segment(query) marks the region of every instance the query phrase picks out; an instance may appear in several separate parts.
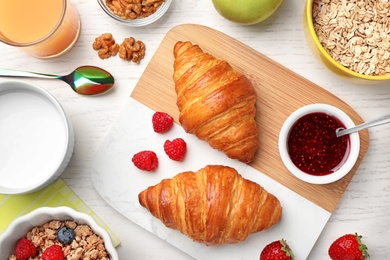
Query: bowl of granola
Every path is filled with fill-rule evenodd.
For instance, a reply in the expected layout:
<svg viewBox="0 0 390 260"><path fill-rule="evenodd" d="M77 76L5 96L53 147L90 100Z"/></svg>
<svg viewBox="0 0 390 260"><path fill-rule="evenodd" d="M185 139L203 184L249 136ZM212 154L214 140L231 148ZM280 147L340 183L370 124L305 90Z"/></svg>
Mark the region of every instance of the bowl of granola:
<svg viewBox="0 0 390 260"><path fill-rule="evenodd" d="M321 60L327 68L343 78L350 79L354 82L359 83L378 83L390 80L390 29L387 22L390 17L390 2L383 0L379 0L351 1L347 2L340 0L307 0L305 8L305 32L308 43L315 56Z"/></svg>
<svg viewBox="0 0 390 260"><path fill-rule="evenodd" d="M119 259L108 232L100 226L97 223L92 217L84 213L78 212L68 207L60 206L62 207L41 207L29 213L14 220L0 236L0 259L7 259L11 260L24 259L42 259L42 255L57 255L66 259L90 259L113 260Z"/></svg>
<svg viewBox="0 0 390 260"><path fill-rule="evenodd" d="M172 0L98 0L99 4L105 13L116 21L122 24L133 27L139 27L148 25L155 22L163 16L169 8L171 4Z"/></svg>

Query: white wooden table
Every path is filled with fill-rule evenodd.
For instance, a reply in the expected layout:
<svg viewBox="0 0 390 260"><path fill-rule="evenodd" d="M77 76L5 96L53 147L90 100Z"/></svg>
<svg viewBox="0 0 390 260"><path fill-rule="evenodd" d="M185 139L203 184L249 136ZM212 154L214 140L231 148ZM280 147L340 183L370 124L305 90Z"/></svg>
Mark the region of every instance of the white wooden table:
<svg viewBox="0 0 390 260"><path fill-rule="evenodd" d="M121 240L122 244L118 249L121 259L192 259L189 256L136 225L115 211L98 195L90 179L90 167L95 154L104 138L110 130L151 58L168 30L177 25L185 23L193 23L205 25L221 31L239 40L331 92L345 101L359 113L364 120L369 120L383 114L390 112L390 86L385 84L372 86L353 85L333 74L314 58L307 45L303 30L303 16L305 0L286 0L272 17L258 25L244 26L227 21L216 12L210 0L174 0L166 15L156 23L143 28L133 28L120 25L104 14L95 0L72 0L80 14L82 22L81 36L75 47L67 55L51 60L41 60L33 58L14 48L0 44L0 68L6 68L60 74L66 74L78 66L87 64L100 66L110 71L116 79L115 89L106 95L91 97L77 95L64 83L59 81L28 79L50 91L61 103L74 125L76 141L74 154L69 166L63 174L63 178L79 197L101 217ZM309 259L328 259L327 250L332 241L344 233L357 232L364 236L363 241L368 245L371 259L389 259L390 251L388 244L390 236L390 160L390 124L370 129L370 146L365 158L312 251ZM91 46L95 38L105 32L111 32L119 43L126 37L132 36L136 39L144 42L147 48L146 55L140 64L129 63L116 57L105 60L101 60Z"/></svg>

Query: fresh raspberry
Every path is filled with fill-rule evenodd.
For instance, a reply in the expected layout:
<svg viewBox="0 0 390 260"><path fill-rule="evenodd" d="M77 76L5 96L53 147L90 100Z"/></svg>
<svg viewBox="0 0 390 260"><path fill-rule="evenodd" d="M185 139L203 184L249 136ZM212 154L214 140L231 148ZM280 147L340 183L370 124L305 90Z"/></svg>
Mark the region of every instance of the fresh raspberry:
<svg viewBox="0 0 390 260"><path fill-rule="evenodd" d="M36 249L33 243L29 240L25 238L22 238L18 240L15 246L14 254L18 260L23 260L31 258L29 257L34 257L36 254Z"/></svg>
<svg viewBox="0 0 390 260"><path fill-rule="evenodd" d="M164 133L171 129L173 125L173 118L168 114L164 112L155 112L152 117L152 122L154 131L157 133Z"/></svg>
<svg viewBox="0 0 390 260"><path fill-rule="evenodd" d="M137 153L133 156L132 161L136 167L142 170L148 171L152 171L156 169L158 165L158 159L155 153L152 151L145 150Z"/></svg>
<svg viewBox="0 0 390 260"><path fill-rule="evenodd" d="M181 161L184 159L186 152L187 146L185 141L181 138L177 138L173 140L172 141L168 140L165 141L164 146L164 150L170 159L177 161Z"/></svg>
<svg viewBox="0 0 390 260"><path fill-rule="evenodd" d="M65 258L64 254L62 250L62 247L58 245L51 245L50 247L46 248L42 255L42 260L64 260Z"/></svg>

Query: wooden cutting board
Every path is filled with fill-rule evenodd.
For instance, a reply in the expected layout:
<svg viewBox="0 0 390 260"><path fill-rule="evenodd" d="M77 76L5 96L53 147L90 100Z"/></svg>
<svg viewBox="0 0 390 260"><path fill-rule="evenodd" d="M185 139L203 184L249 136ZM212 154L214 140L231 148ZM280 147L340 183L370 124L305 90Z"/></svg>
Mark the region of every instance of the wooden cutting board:
<svg viewBox="0 0 390 260"><path fill-rule="evenodd" d="M173 72L173 46L178 41L190 41L194 44L198 44L202 49L220 59L226 60L237 70L245 74L252 82L256 89L258 98L256 120L258 124L260 136L260 148L251 166L331 213L334 211L345 190L359 166L367 151L369 143L369 135L367 130L360 132L361 149L358 161L347 176L335 183L323 185L308 184L294 177L285 167L279 155L278 146L278 135L283 123L292 112L305 105L313 103L326 103L336 106L348 114L357 125L364 121L350 106L334 95L247 46L239 41L216 30L203 26L191 24L184 24L171 29L163 40L132 93L131 97L156 111L165 111L172 115L178 123L179 112L176 105L176 95L172 78Z"/></svg>

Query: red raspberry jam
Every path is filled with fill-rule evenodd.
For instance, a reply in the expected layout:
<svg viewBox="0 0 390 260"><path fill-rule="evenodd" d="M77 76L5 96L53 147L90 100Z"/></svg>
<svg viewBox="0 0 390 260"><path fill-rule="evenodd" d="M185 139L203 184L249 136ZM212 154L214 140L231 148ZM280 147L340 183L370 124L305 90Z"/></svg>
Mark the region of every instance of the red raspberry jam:
<svg viewBox="0 0 390 260"><path fill-rule="evenodd" d="M314 112L306 115L297 120L290 131L288 139L288 152L295 166L304 172L313 175L326 175L332 173L343 164L346 157L349 145L349 137L348 135L337 137L335 133L336 129L346 127L338 119L328 114L320 112Z"/></svg>

